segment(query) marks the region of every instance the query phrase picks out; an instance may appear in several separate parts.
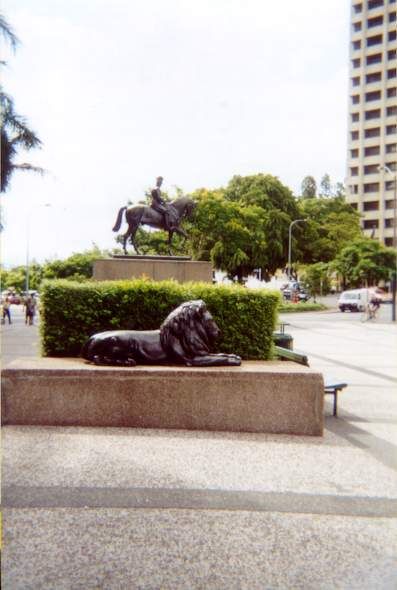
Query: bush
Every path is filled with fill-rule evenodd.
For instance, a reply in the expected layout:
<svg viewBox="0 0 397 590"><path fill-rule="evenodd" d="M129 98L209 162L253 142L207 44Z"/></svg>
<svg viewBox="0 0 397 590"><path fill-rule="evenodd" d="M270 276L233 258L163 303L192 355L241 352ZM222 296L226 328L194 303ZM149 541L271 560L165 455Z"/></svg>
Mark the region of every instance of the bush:
<svg viewBox="0 0 397 590"><path fill-rule="evenodd" d="M154 282L143 279L136 280L76 283L65 280L45 281L41 293L41 324L42 352L44 356L78 356L82 346L90 335L106 330L122 329L139 330L157 329L171 311L184 301L203 298L222 333L216 347L221 352L238 354L245 359L267 359L271 357L272 339L280 296L277 292L260 292L237 286L211 285L206 283L193 283L179 284L173 281Z"/></svg>
<svg viewBox="0 0 397 590"><path fill-rule="evenodd" d="M328 306L318 303L307 303L303 302L297 303L285 303L283 302L280 306L278 310L281 313L291 313L298 312L315 311L319 311L326 310Z"/></svg>

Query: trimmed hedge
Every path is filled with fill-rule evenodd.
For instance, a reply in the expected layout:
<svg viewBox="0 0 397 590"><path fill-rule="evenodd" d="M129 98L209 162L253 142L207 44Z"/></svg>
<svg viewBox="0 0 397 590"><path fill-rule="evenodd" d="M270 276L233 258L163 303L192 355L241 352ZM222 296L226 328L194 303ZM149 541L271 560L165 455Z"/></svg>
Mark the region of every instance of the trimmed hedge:
<svg viewBox="0 0 397 590"><path fill-rule="evenodd" d="M239 354L244 359L259 360L272 358L272 335L275 326L280 296L278 292L251 290L236 286L212 285L205 283L190 283L180 284L174 281L155 282L143 279L129 281L111 281L78 283L65 280L45 281L41 291L41 333L42 355L47 356L78 356L82 346L88 337L101 331L119 329L144 330L157 329L171 311L184 301L196 299L203 299L221 331L216 349L222 352Z"/></svg>
<svg viewBox="0 0 397 590"><path fill-rule="evenodd" d="M278 309L279 313L290 313L312 311L322 311L328 309L324 304L318 303L303 302L297 303L288 303L282 302Z"/></svg>

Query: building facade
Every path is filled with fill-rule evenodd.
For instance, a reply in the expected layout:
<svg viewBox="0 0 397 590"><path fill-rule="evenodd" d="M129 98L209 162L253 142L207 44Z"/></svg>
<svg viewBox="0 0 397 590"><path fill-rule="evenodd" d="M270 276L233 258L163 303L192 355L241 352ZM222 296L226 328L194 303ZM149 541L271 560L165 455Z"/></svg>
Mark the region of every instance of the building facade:
<svg viewBox="0 0 397 590"><path fill-rule="evenodd" d="M396 199L397 167L397 37L396 0L352 0L351 14L350 64L349 110L347 176L347 200L362 214L362 226L364 235L375 237L388 246L396 245Z"/></svg>

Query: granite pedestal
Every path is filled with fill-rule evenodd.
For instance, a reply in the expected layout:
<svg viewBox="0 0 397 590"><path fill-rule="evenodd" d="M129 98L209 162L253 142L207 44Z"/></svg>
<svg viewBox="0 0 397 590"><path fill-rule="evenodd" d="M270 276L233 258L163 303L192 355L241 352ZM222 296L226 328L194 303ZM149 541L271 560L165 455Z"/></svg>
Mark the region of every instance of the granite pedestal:
<svg viewBox="0 0 397 590"><path fill-rule="evenodd" d="M193 281L212 282L212 266L210 262L194 261L185 258L167 257L126 256L106 259L101 259L94 261L93 274L94 280L121 280L146 277L155 281L159 281L173 279L181 283Z"/></svg>
<svg viewBox="0 0 397 590"><path fill-rule="evenodd" d="M286 362L243 362L242 367L212 367L198 368L179 366L140 366L132 368L99 367L87 364L79 359L42 358L13 361L3 372L2 403L2 415L4 424L78 426L114 426L219 431L279 433L319 436L323 434L323 379L321 374L309 368Z"/></svg>

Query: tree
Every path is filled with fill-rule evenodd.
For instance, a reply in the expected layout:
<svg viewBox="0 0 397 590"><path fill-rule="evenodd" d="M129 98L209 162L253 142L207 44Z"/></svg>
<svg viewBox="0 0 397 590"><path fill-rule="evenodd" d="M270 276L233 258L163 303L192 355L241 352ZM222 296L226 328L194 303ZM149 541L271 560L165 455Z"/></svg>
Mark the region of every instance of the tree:
<svg viewBox="0 0 397 590"><path fill-rule="evenodd" d="M320 183L320 196L328 198L332 195L332 189L331 180L329 174L325 173L323 176Z"/></svg>
<svg viewBox="0 0 397 590"><path fill-rule="evenodd" d="M2 86L0 86L0 101L1 117L0 121L1 133L1 178L0 191L5 192L9 187L11 176L15 170L32 171L43 173L43 169L28 163L18 163L14 160L21 150L28 150L40 147L41 142L37 135L27 126L26 120L15 112L13 99L5 93ZM4 17L0 15L0 31L3 37L5 37L14 50L17 46L18 40L10 27ZM6 65L3 61L0 65Z"/></svg>
<svg viewBox="0 0 397 590"><path fill-rule="evenodd" d="M317 295L323 296L330 292L330 287L329 266L327 263L320 262L306 266L300 276L301 280L310 293L315 299Z"/></svg>
<svg viewBox="0 0 397 590"><path fill-rule="evenodd" d="M75 253L63 260L55 260L50 262L46 262L43 266L42 278L54 279L62 278L70 280L83 281L92 277L93 271L93 262L99 258L107 255L107 251L101 251L96 245L90 250L80 253Z"/></svg>
<svg viewBox="0 0 397 590"><path fill-rule="evenodd" d="M291 191L276 178L270 175L258 174L244 177L234 176L225 189L210 191L202 189L192 195L198 202L192 233L192 252L196 259L211 260L217 269L226 271L231 278L237 276L240 281L255 269L261 268L263 277L268 278L279 268L285 266L287 260L288 238L288 230L291 220L298 217L299 210Z"/></svg>
<svg viewBox="0 0 397 590"><path fill-rule="evenodd" d="M317 187L316 182L313 176L306 176L303 180L301 184L301 194L303 198L315 198L317 193Z"/></svg>
<svg viewBox="0 0 397 590"><path fill-rule="evenodd" d="M385 247L379 241L361 237L345 247L341 251L336 257L332 264L333 268L342 276L342 280L343 288L351 288L375 285L381 280L388 280L393 272L395 272L397 258L395 249Z"/></svg>
<svg viewBox="0 0 397 590"><path fill-rule="evenodd" d="M308 264L319 262L328 262L334 259L340 250L351 242L351 240L360 237L361 233L360 226L360 216L350 205L346 203L343 197L331 197L327 199L305 199L299 200L300 217L307 220L303 227L298 228L293 232L299 239L297 245L297 257L300 262Z"/></svg>

